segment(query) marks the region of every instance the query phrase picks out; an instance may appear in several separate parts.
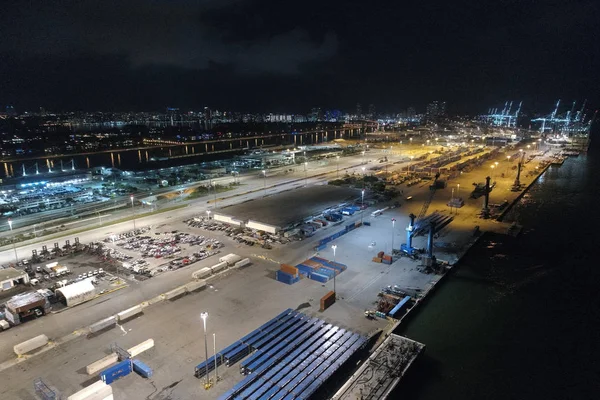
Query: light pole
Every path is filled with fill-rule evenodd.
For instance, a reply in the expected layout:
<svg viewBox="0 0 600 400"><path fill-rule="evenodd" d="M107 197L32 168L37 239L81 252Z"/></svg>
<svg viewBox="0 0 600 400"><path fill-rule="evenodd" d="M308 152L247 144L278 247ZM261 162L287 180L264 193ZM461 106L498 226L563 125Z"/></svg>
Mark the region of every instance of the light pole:
<svg viewBox="0 0 600 400"><path fill-rule="evenodd" d="M361 226L363 222L364 204L364 199L365 189L363 188L361 192Z"/></svg>
<svg viewBox="0 0 600 400"><path fill-rule="evenodd" d="M511 156L509 156L511 155L507 156L507 162L506 175L508 176L509 171L510 161Z"/></svg>
<svg viewBox="0 0 600 400"><path fill-rule="evenodd" d="M15 242L13 234L12 219L9 218L8 221L9 227L11 232L13 249L15 254L16 265L18 262L18 257L16 249Z"/></svg>
<svg viewBox="0 0 600 400"><path fill-rule="evenodd" d="M135 217L134 206L134 197L132 194L130 197L131 201L132 211L133 219L134 233L135 235L136 227Z"/></svg>
<svg viewBox="0 0 600 400"><path fill-rule="evenodd" d="M213 181L211 177L210 184L213 188L214 198L214 202L213 209L217 210L216 209L217 205L217 199L216 186L217 186L216 182Z"/></svg>
<svg viewBox="0 0 600 400"><path fill-rule="evenodd" d="M492 181L493 183L494 181L494 171L495 165L493 164L491 165L492 171L491 177Z"/></svg>
<svg viewBox="0 0 600 400"><path fill-rule="evenodd" d="M265 198L267 194L266 183L266 170L262 170L264 181L264 196Z"/></svg>
<svg viewBox="0 0 600 400"><path fill-rule="evenodd" d="M460 188L460 184L457 184L457 198L460 198L459 193Z"/></svg>
<svg viewBox="0 0 600 400"><path fill-rule="evenodd" d="M205 353L206 381L206 388L208 388L209 384L209 375L207 359L208 359L208 353L206 327L206 320L208 317L208 312L203 312L199 315L203 321L204 333L205 349Z"/></svg>
<svg viewBox="0 0 600 400"><path fill-rule="evenodd" d="M391 253L392 261L393 259L393 254L394 256L393 250L394 250L393 246L394 242L394 235L395 225L396 219L394 218L391 219L392 223L392 228L391 245L391 249L392 247Z"/></svg>
<svg viewBox="0 0 600 400"><path fill-rule="evenodd" d="M306 162L304 163L305 179L305 188L307 185L307 168L308 162Z"/></svg>
<svg viewBox="0 0 600 400"><path fill-rule="evenodd" d="M211 211L210 210L206 210L208 220L209 219L210 221L210 217Z"/></svg>
<svg viewBox="0 0 600 400"><path fill-rule="evenodd" d="M336 276L337 274L335 272L338 270L334 270L334 281L333 289L335 298L337 298L336 285ZM337 245L332 245L333 255L333 261L335 264L335 261Z"/></svg>
<svg viewBox="0 0 600 400"><path fill-rule="evenodd" d="M339 177L339 162L340 156L336 156L336 177L340 178Z"/></svg>
<svg viewBox="0 0 600 400"><path fill-rule="evenodd" d="M215 372L215 383L218 382L219 378L218 373L217 356L216 349L216 335L217 334L213 333L213 348L214 354Z"/></svg>
<svg viewBox="0 0 600 400"><path fill-rule="evenodd" d="M365 187L365 172L366 168L364 167L362 167L363 179L363 191Z"/></svg>

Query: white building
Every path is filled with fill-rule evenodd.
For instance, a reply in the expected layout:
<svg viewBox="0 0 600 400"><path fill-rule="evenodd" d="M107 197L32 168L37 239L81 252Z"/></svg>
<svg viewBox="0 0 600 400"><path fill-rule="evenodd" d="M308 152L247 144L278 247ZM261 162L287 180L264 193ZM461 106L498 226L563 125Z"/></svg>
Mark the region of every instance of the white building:
<svg viewBox="0 0 600 400"><path fill-rule="evenodd" d="M96 294L95 288L92 283L92 279L91 278L57 289L55 292L58 299L64 302L69 307L83 303L88 301L94 298Z"/></svg>

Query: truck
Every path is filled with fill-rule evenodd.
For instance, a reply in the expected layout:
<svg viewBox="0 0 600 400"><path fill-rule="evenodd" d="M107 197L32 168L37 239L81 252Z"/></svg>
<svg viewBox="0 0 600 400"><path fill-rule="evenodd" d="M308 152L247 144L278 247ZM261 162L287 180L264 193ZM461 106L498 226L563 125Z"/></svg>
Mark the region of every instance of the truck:
<svg viewBox="0 0 600 400"><path fill-rule="evenodd" d="M31 316L39 317L48 313L51 309L51 305L47 297L37 292L33 291L20 294L13 297L6 302L6 307L5 316L7 321L12 325L18 325Z"/></svg>
<svg viewBox="0 0 600 400"><path fill-rule="evenodd" d="M70 272L68 268L64 266L59 265L58 262L51 262L53 263L46 264L43 268L44 272L48 274L53 274L54 272L55 276L60 276L66 274Z"/></svg>

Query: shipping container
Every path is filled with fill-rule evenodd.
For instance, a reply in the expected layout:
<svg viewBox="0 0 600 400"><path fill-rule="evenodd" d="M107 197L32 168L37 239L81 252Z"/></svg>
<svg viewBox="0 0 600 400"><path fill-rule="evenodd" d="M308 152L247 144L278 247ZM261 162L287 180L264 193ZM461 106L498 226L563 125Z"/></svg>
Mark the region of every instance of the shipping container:
<svg viewBox="0 0 600 400"><path fill-rule="evenodd" d="M110 384L122 377L127 375L132 372L132 363L130 358L119 363L112 367L110 367L100 373L100 377L106 384Z"/></svg>
<svg viewBox="0 0 600 400"><path fill-rule="evenodd" d="M286 264L281 264L280 266L280 270L284 272L293 276L293 277L297 277L299 273L297 268L293 266Z"/></svg>
<svg viewBox="0 0 600 400"><path fill-rule="evenodd" d="M310 274L310 279L317 281L321 283L327 283L329 279L330 278L325 275L324 275L317 273L314 272Z"/></svg>
<svg viewBox="0 0 600 400"><path fill-rule="evenodd" d="M335 303L335 292L331 291L321 298L320 303L320 311L324 311L325 310Z"/></svg>
<svg viewBox="0 0 600 400"><path fill-rule="evenodd" d="M153 373L152 369L148 366L139 360L138 359L134 359L132 363L133 371L144 378L148 379L148 378L152 377Z"/></svg>
<svg viewBox="0 0 600 400"><path fill-rule="evenodd" d="M406 296L387 314L393 318L397 318L401 317L408 306L411 298L410 296Z"/></svg>

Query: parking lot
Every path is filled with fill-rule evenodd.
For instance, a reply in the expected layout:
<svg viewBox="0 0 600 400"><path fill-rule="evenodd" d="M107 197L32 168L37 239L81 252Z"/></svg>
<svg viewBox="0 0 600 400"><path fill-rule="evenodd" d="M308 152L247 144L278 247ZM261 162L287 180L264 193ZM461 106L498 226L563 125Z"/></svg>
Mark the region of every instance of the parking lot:
<svg viewBox="0 0 600 400"><path fill-rule="evenodd" d="M294 236L288 236L283 233L272 234L265 232L260 232L254 229L238 227L234 226L202 216L198 216L191 219L184 221L189 227L201 229L214 232L217 231L221 232L227 237L231 238L234 242L251 246L257 245L265 249L270 249L274 246L280 245L284 245L299 238Z"/></svg>
<svg viewBox="0 0 600 400"><path fill-rule="evenodd" d="M216 239L177 230L164 231L159 227L146 227L136 231L136 235L132 231L117 235L112 234L96 245L102 248L103 255L116 261L115 272L128 272L135 275L136 279L144 279L200 261L219 253L223 245L220 241Z"/></svg>

